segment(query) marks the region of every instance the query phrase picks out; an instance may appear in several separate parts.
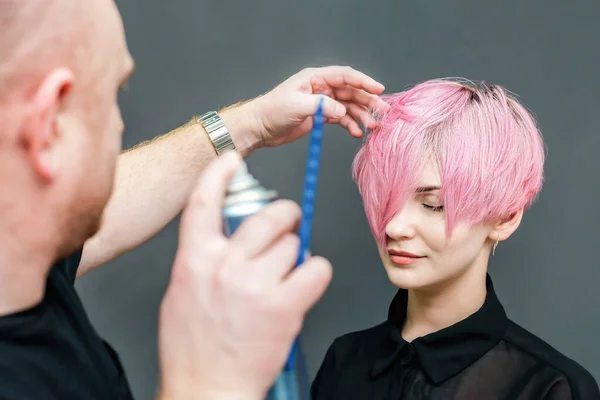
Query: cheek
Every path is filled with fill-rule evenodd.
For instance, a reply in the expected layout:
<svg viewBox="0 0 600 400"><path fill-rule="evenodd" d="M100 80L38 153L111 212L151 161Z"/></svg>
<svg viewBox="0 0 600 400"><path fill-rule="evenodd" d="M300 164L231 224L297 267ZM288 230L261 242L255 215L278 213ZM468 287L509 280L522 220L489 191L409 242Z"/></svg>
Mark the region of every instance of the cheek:
<svg viewBox="0 0 600 400"><path fill-rule="evenodd" d="M121 138L124 130L124 125L120 108L117 102L113 102L112 113L112 121L113 125L112 132L119 138Z"/></svg>
<svg viewBox="0 0 600 400"><path fill-rule="evenodd" d="M468 227L459 225L455 228L450 240L446 244L442 253L444 260L453 265L460 266L470 264L480 253L485 241L485 234L476 229L472 229Z"/></svg>
<svg viewBox="0 0 600 400"><path fill-rule="evenodd" d="M446 225L443 217L438 218L430 218L423 222L420 235L426 243L427 247L434 253L442 253L452 246L452 241L447 242Z"/></svg>
<svg viewBox="0 0 600 400"><path fill-rule="evenodd" d="M119 154L122 148L122 141L123 123L118 105L114 104L109 113L109 118L107 118L102 130L102 147L107 158L114 158Z"/></svg>
<svg viewBox="0 0 600 400"><path fill-rule="evenodd" d="M97 176L97 184L102 192L108 191L114 185L114 178L117 160L122 148L121 136L122 126L122 122L118 108L114 107L106 112L104 120L97 126L97 130L93 131L94 139L93 149L94 155L94 169Z"/></svg>

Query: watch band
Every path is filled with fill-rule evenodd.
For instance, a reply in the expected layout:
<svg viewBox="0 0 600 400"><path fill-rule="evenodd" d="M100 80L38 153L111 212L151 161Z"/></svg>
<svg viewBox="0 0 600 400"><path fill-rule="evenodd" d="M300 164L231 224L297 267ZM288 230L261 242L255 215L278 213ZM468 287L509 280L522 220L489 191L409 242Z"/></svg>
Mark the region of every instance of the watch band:
<svg viewBox="0 0 600 400"><path fill-rule="evenodd" d="M210 111L198 117L196 121L203 126L207 133L218 155L220 156L228 151L236 149L229 132L220 116L214 111Z"/></svg>

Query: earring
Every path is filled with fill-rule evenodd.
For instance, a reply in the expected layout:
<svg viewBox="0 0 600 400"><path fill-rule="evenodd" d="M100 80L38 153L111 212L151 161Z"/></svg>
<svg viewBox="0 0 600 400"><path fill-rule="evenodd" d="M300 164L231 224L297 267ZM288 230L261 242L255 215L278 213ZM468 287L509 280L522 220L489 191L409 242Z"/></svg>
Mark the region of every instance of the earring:
<svg viewBox="0 0 600 400"><path fill-rule="evenodd" d="M494 256L495 252L496 249L498 245L499 239L497 239L494 244L492 250L492 256Z"/></svg>

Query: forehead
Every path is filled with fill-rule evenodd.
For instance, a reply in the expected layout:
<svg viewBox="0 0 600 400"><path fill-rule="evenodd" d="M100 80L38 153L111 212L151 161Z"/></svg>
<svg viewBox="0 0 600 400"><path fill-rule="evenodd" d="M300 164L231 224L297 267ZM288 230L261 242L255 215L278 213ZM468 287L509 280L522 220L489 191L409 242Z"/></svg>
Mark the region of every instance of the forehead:
<svg viewBox="0 0 600 400"><path fill-rule="evenodd" d="M421 169L419 177L419 186L442 186L440 171L438 164L432 161L427 161Z"/></svg>
<svg viewBox="0 0 600 400"><path fill-rule="evenodd" d="M110 55L105 61L114 60L114 66L119 79L124 75L128 75L133 68L134 63L129 51L126 41L124 25L121 16L117 7L113 0L100 0L94 3L97 3L96 15L98 30L98 36L105 46L103 46Z"/></svg>

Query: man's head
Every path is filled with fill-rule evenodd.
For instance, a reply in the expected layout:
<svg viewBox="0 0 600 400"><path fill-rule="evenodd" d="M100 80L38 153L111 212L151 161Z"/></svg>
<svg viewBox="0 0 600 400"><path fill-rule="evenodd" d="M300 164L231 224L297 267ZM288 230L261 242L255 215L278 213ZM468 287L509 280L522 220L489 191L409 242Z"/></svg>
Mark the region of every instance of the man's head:
<svg viewBox="0 0 600 400"><path fill-rule="evenodd" d="M0 188L3 194L0 203L3 234L9 231L41 246L52 246L57 256L73 250L97 231L104 208L112 191L116 160L121 149L122 121L117 102L118 90L132 71L133 63L126 46L121 19L113 0L69 0L35 1L5 0L0 3L0 84Z"/></svg>
<svg viewBox="0 0 600 400"><path fill-rule="evenodd" d="M370 135L356 157L353 172L364 201L367 216L390 278L397 286L414 288L429 286L460 275L474 266L486 267L492 243L507 239L518 227L523 211L530 206L541 189L543 178L544 144L533 118L520 103L499 86L449 80L432 80L418 85L411 89L388 97L391 107L380 119L379 127Z"/></svg>

